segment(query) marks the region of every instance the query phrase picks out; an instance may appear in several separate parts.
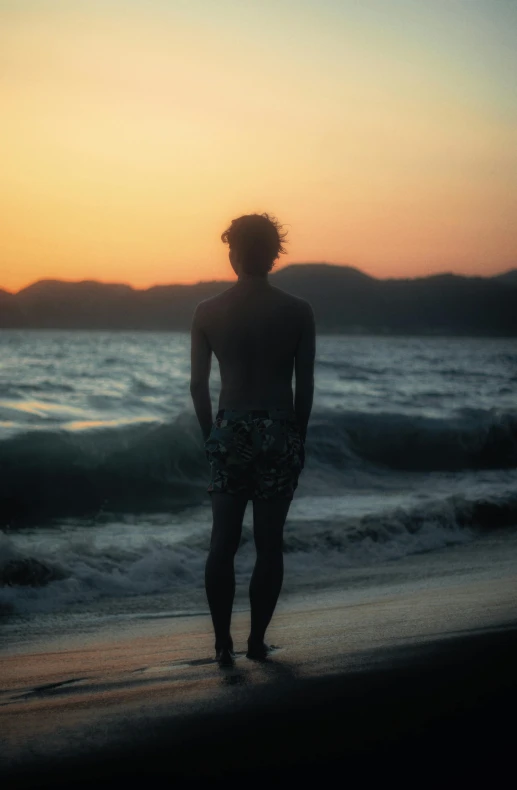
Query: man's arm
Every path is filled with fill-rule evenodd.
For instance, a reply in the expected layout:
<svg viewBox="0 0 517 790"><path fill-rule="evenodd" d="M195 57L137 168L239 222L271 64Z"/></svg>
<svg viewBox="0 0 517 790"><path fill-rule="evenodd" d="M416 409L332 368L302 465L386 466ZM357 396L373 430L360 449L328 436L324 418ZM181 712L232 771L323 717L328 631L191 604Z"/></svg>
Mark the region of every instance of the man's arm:
<svg viewBox="0 0 517 790"><path fill-rule="evenodd" d="M304 305L302 328L295 357L295 391L294 406L297 421L304 441L306 437L307 427L313 403L314 383L315 339L315 323L314 314L311 306L307 301Z"/></svg>
<svg viewBox="0 0 517 790"><path fill-rule="evenodd" d="M195 309L191 329L191 370L190 391L197 417L200 424L204 440L208 438L212 425L212 407L209 389L209 382L212 351L203 327L203 317L204 309L201 302Z"/></svg>

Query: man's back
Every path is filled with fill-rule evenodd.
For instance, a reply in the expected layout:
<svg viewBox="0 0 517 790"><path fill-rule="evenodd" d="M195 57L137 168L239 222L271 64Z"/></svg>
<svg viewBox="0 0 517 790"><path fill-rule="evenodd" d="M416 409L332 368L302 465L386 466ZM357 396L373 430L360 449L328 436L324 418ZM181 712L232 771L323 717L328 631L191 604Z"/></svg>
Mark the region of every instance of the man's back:
<svg viewBox="0 0 517 790"><path fill-rule="evenodd" d="M312 317L312 310L307 302L270 285L268 281L248 282L244 280L215 297L204 302L201 318L203 328L210 346L219 362L221 377L221 390L218 407L230 409L289 408L293 408L292 376L297 354L303 352L300 342L308 323Z"/></svg>

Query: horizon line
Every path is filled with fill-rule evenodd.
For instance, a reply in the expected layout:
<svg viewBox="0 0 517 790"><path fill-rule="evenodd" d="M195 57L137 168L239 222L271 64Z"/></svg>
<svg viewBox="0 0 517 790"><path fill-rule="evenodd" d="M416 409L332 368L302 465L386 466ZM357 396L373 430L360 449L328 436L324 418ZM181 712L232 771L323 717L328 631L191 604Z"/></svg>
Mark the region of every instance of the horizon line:
<svg viewBox="0 0 517 790"><path fill-rule="evenodd" d="M302 266L313 265L352 269L373 280L383 281L390 280L411 280L426 279L437 276L450 275L466 279L470 278L477 279L493 279L517 270L517 266L511 267L497 273L486 275L457 273L448 269L424 275L401 277L385 277L381 278L367 273L358 267L343 263L332 263L324 261L307 261L289 263L282 267L276 268L268 274L272 275L294 266ZM43 277L29 283L16 291L12 291L0 285L0 291L14 296L40 282L54 282L74 284L89 283L97 283L103 285L123 285L135 291L146 291L158 287L167 287L178 286L190 287L207 283L235 283L238 279L208 279L189 282L181 282L155 283L142 288L136 287L126 282L84 278L76 280L50 277Z"/></svg>

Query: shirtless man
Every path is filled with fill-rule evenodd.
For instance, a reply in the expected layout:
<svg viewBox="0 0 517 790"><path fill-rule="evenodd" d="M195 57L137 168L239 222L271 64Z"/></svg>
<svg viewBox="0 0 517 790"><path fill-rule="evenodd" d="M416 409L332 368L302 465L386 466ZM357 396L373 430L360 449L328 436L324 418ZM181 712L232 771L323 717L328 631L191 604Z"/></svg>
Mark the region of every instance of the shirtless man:
<svg viewBox="0 0 517 790"><path fill-rule="evenodd" d="M229 259L238 279L235 285L214 297L198 304L193 317L191 339L191 394L205 442L205 451L211 467L210 492L213 515L211 542L205 573L206 592L215 632L216 660L223 666L233 664L233 644L230 627L235 588L234 557L239 545L244 513L249 499L253 500L253 528L257 557L250 584L251 622L247 658L264 660L270 650L263 640L275 608L283 581L283 528L304 461L304 444L313 399L315 343L314 315L310 304L271 285L267 277L282 249L283 236L276 221L266 214L252 214L235 219L221 237L229 246ZM213 421L209 385L212 351L219 362L221 383L218 413ZM294 400L292 385L293 369L296 380Z"/></svg>

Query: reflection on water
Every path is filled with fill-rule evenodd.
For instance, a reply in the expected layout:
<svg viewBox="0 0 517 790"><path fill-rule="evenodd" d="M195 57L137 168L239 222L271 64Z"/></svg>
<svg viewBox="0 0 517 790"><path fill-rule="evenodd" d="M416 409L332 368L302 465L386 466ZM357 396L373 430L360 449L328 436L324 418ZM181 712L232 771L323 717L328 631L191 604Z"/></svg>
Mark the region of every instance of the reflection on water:
<svg viewBox="0 0 517 790"><path fill-rule="evenodd" d="M84 430L88 427L115 426L141 421L169 421L191 406L189 390L190 360L190 337L186 332L116 332L5 330L0 333L0 422L22 428L59 423L67 430ZM336 411L391 412L441 418L466 409L515 409L514 389L517 378L517 357L512 339L462 338L359 337L333 335L317 337L315 408ZM211 388L215 405L220 387L218 365L212 367Z"/></svg>

